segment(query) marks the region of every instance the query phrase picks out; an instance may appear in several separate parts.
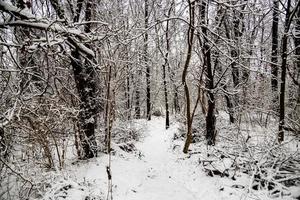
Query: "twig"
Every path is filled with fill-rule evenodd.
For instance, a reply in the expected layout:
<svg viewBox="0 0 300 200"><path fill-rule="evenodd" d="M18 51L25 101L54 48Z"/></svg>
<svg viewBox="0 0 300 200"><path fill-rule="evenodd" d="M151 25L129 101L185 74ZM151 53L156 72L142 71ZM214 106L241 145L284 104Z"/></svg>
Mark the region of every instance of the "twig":
<svg viewBox="0 0 300 200"><path fill-rule="evenodd" d="M18 172L15 170L0 157L0 161L9 169L15 174L18 176L27 183L29 183L31 187L30 188L27 194L27 196L26 200L30 198L29 197L33 187L34 187L34 184L32 183L33 182L23 176L20 172Z"/></svg>

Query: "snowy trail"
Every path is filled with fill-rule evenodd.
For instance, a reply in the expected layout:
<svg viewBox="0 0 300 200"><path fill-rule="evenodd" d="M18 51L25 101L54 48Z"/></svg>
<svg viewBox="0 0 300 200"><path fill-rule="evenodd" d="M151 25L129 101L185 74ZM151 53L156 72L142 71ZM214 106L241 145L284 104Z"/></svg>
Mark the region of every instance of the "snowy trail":
<svg viewBox="0 0 300 200"><path fill-rule="evenodd" d="M141 158L134 153L127 153L118 149L115 156L112 156L112 165L113 199L116 200L246 200L250 199L267 200L272 200L266 193L258 191L251 196L248 189L250 179L247 175L241 176L235 175L239 178L235 181L228 177L222 177L218 176L210 177L205 174L202 164L199 166L199 159L205 159L202 154L205 154L205 150L199 154L195 154L189 157L181 152L183 143L176 143L180 145L179 149L173 150L174 141L171 140L174 134L178 129L177 125L171 125L170 129L165 130L164 118L154 118L146 123L142 120L140 125L146 126L145 137L135 145L142 154ZM44 200L75 200L98 199L105 199L108 189L106 168L108 159L108 155L104 154L97 158L89 160L70 167L56 184L45 196ZM233 187L235 185L245 186L243 188ZM279 199L290 200L291 198L287 197ZM93 197L86 198L91 195ZM66 186L73 185L70 187Z"/></svg>
<svg viewBox="0 0 300 200"><path fill-rule="evenodd" d="M170 141L176 128L175 126L166 131L164 127L164 118L153 118L147 125L149 135L145 137L144 141L138 144L137 143L137 148L142 152L144 156L142 160L119 161L115 161L113 165L114 183L117 187L114 195L114 199L119 200L156 200L165 199L179 200L216 199L220 199L220 195L217 195L218 191L213 182L202 175L205 179L204 180L192 179L200 175L194 171L201 169L195 169L195 166L183 161L178 160L178 156L173 153L170 148Z"/></svg>

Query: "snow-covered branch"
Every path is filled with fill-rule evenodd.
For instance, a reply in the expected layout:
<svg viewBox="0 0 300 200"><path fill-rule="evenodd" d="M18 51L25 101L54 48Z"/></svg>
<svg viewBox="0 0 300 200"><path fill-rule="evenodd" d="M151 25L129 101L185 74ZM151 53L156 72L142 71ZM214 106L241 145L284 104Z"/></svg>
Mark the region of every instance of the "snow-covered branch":
<svg viewBox="0 0 300 200"><path fill-rule="evenodd" d="M95 41L96 40L100 40L104 38L105 37L88 37L85 33L78 29L67 27L60 22L52 22L46 19L36 17L28 12L24 9L22 10L12 5L5 1L0 1L0 10L1 10L10 14L18 17L22 19L19 20L11 21L0 23L0 27L11 26L18 26L34 28L47 31L51 31L59 33L65 35L69 41L72 41L73 46L77 48L83 53L90 56L94 57L95 55L93 51L85 45L76 39L77 38L85 42L91 40Z"/></svg>

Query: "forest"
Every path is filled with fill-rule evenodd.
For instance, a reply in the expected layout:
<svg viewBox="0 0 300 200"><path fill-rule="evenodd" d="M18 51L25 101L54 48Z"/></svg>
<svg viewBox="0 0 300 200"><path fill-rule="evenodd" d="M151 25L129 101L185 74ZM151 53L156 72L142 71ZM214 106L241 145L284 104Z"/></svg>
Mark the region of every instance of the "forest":
<svg viewBox="0 0 300 200"><path fill-rule="evenodd" d="M221 200L261 200L282 199L287 200L300 199L300 0L0 0L0 200L160 200Z"/></svg>

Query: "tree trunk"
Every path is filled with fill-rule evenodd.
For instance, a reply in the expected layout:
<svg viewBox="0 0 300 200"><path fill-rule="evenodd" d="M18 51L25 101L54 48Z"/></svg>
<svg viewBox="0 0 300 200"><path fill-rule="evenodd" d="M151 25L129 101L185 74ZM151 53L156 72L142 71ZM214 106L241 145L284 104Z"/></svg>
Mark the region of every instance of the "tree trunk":
<svg viewBox="0 0 300 200"><path fill-rule="evenodd" d="M126 105L127 119L130 120L131 118L131 107L130 92L130 77L129 66L125 67L127 68L126 86L125 95L126 101Z"/></svg>
<svg viewBox="0 0 300 200"><path fill-rule="evenodd" d="M207 80L206 84L208 96L208 108L206 118L206 136L207 144L210 145L214 145L215 143L216 132L215 127L216 122L215 111L215 99L213 91L214 87L214 79L212 66L211 61L211 52L209 43L208 39L207 26L206 18L206 14L208 7L206 1L202 1L200 5L200 17L201 23L203 26L201 28L202 33L204 37L203 42L203 46L202 50L204 57L204 65L206 68L206 72Z"/></svg>
<svg viewBox="0 0 300 200"><path fill-rule="evenodd" d="M299 80L300 76L300 7L298 7L298 10L296 16L295 15L296 20L296 24L295 29L296 29L295 34L295 40L294 38L296 49L295 48L296 64L296 69L294 73L294 78L297 89L296 105L293 111L293 120L297 122L296 123L300 124L300 84ZM298 125L298 132L300 132L300 128ZM296 126L297 128L297 125Z"/></svg>
<svg viewBox="0 0 300 200"><path fill-rule="evenodd" d="M140 101L140 78L142 75L141 69L138 69L138 76L137 80L138 79L136 83L135 81L135 90L136 88L135 95L135 117L136 119L140 119L141 117Z"/></svg>
<svg viewBox="0 0 300 200"><path fill-rule="evenodd" d="M192 1L189 0L189 12L190 20L188 32L188 48L187 55L182 76L182 83L184 87L184 89L186 100L186 119L187 129L186 140L184 146L183 152L187 154L189 146L192 140L192 123L191 110L191 106L189 90L186 80L189 65L191 58L193 42L195 27L194 29L195 19L195 1L190 2Z"/></svg>
<svg viewBox="0 0 300 200"><path fill-rule="evenodd" d="M219 59L220 53L221 52L217 51L215 52L214 53L214 60L215 58L214 66L214 70L218 73L219 77L219 79L214 87L218 87L219 82L220 83L220 87L222 87L224 91L224 95L229 115L230 123L234 123L235 119L234 118L234 109L232 101L229 94L228 95L226 81L223 77L222 64L221 66ZM227 27L225 23L224 24L225 15L226 11L219 3L218 5L218 9L217 14L215 18L216 24L218 25L217 34L220 35L222 34L221 27L223 23L227 32ZM220 45L219 42L219 37L215 43L216 45ZM228 34L228 33L229 32L225 33Z"/></svg>
<svg viewBox="0 0 300 200"><path fill-rule="evenodd" d="M285 91L286 79L287 61L287 57L288 51L287 47L288 43L288 35L290 24L290 14L291 0L288 0L287 3L286 13L285 24L284 33L282 39L282 55L281 74L281 78L279 104L279 123L278 142L281 143L284 139L284 130L283 130L285 122L284 123L285 117Z"/></svg>
<svg viewBox="0 0 300 200"><path fill-rule="evenodd" d="M107 83L106 88L107 86L106 97L105 115L104 117L105 123L105 142L107 150L108 154L109 153L111 148L110 145L111 134L110 127L110 122L111 104L111 86L112 68L110 64L108 68L107 81Z"/></svg>
<svg viewBox="0 0 300 200"><path fill-rule="evenodd" d="M164 92L165 102L166 116L165 121L166 129L168 129L170 124L169 119L169 111L168 96L167 86L166 77L166 65L168 61L167 62L167 58L165 58L166 60L162 67L163 67L163 78ZM168 56L167 54L166 56Z"/></svg>
<svg viewBox="0 0 300 200"><path fill-rule="evenodd" d="M144 45L144 60L146 67L146 116L147 120L151 120L151 97L150 80L151 76L150 67L148 61L148 23L149 18L148 7L148 0L145 0L145 13L144 17L145 21L145 26Z"/></svg>
<svg viewBox="0 0 300 200"><path fill-rule="evenodd" d="M273 105L276 109L277 111L278 105L278 60L278 31L279 11L279 0L273 0L273 10L272 29L272 43L271 62L271 75L272 75L271 79L271 83L273 98Z"/></svg>
<svg viewBox="0 0 300 200"><path fill-rule="evenodd" d="M225 93L225 97L226 103L228 110L230 119L230 123L234 123L235 122L234 113L234 107L233 100L228 93L226 93ZM236 67L236 63L234 62L233 61L231 65L232 71L232 75L234 87L238 86L239 82L238 78L239 74L238 70ZM228 39L231 39L229 29L226 23L228 22L224 21L225 32ZM231 50L231 57L235 59L237 55L236 50ZM225 84L223 87L225 91L226 92L227 91L227 87Z"/></svg>
<svg viewBox="0 0 300 200"><path fill-rule="evenodd" d="M176 70L175 68L171 69L169 64L168 67L168 71L170 75L170 82L172 83L173 95L173 107L176 114L180 113L179 97L178 92L179 94L178 87L176 86L175 75L175 70ZM177 65L180 66L180 64Z"/></svg>
<svg viewBox="0 0 300 200"><path fill-rule="evenodd" d="M240 54L239 43L240 43L239 39L243 34L245 29L243 19L244 21L244 16L243 12L242 12L245 8L245 6L242 6L241 11L235 10L234 9L233 13L235 17L233 21L233 39L231 36L231 32L225 21L224 22L225 31L226 37L230 40L232 39L234 42L234 47L231 47L230 53L231 55L232 60L233 60L231 64L232 75L233 85L236 90L239 86L241 81L240 78L240 73L238 65ZM234 95L232 99L231 100L228 94L226 94L225 97L227 104L229 112L230 118L230 122L233 123L235 122L234 114L235 112L235 108L237 108L239 104L239 98L238 94ZM247 77L246 73L243 73L243 78ZM242 26L242 29L239 27ZM246 83L246 80L242 80L245 81Z"/></svg>
<svg viewBox="0 0 300 200"><path fill-rule="evenodd" d="M79 95L80 101L80 111L78 116L79 126L79 131L81 143L83 150L82 158L91 158L97 156L96 149L97 145L95 137L95 130L97 122L98 104L97 106L96 95L97 90L96 79L96 74L91 62L95 59L90 56L83 58L80 54L79 50L76 49L71 51L71 64L73 68L74 75L77 91ZM88 0L86 4L85 17L85 21L91 21L91 8L92 10L91 0ZM82 7L82 1L78 1L74 21L78 22L80 14ZM91 24L87 23L84 27L84 31L87 33L91 32ZM88 45L85 46L89 47Z"/></svg>
<svg viewBox="0 0 300 200"><path fill-rule="evenodd" d="M166 117L165 119L166 129L168 129L170 125L169 114L169 110L168 93L167 89L166 72L166 66L170 65L169 64L169 60L170 46L169 29L169 21L167 21L166 28L166 33L165 31L166 39L166 48L165 61L163 65L163 77L164 91L165 101ZM169 18L172 10L173 5L172 4L168 12L167 18Z"/></svg>
<svg viewBox="0 0 300 200"><path fill-rule="evenodd" d="M73 68L74 75L77 91L79 95L80 101L80 110L78 118L79 122L79 128L81 144L83 149L83 154L84 152L83 158L91 158L96 156L96 146L97 146L95 138L95 131L97 120L97 114L96 89L95 75L96 76L93 66L86 60L82 61L80 54L78 50L75 50L71 52L72 58L71 64Z"/></svg>

